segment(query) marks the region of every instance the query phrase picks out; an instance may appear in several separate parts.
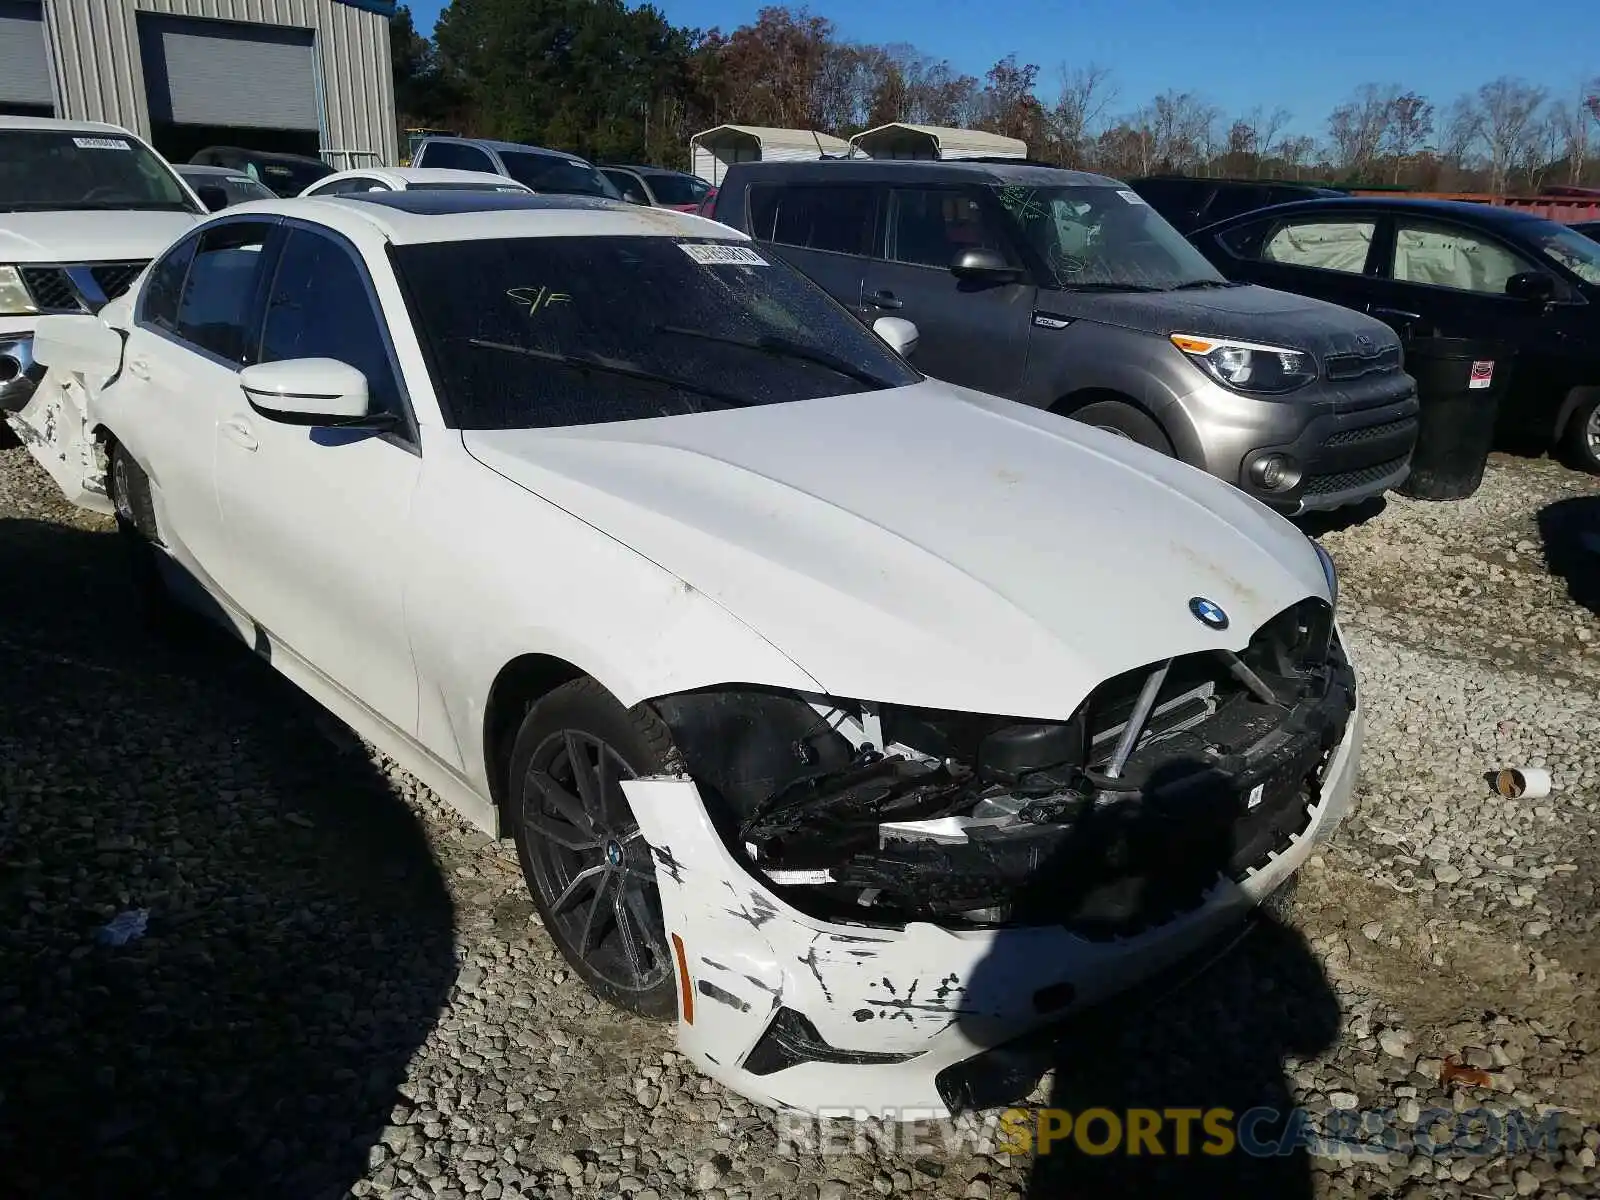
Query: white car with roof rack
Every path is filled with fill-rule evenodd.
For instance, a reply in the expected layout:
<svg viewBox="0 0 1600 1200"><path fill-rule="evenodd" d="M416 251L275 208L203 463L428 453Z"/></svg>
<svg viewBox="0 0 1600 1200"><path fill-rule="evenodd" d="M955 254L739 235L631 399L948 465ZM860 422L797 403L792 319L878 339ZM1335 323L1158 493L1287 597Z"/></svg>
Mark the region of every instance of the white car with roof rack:
<svg viewBox="0 0 1600 1200"><path fill-rule="evenodd" d="M760 1103L813 1111L845 1101L871 1110L952 1110L1004 1100L1016 1039L1079 1013L1226 938L1303 863L1349 808L1362 738L1353 671L1335 624L1336 577L1328 557L1289 523L1221 481L1096 429L920 376L892 347L910 348L915 329L886 317L875 336L807 280L727 227L693 216L590 198L433 192L253 203L210 219L159 258L133 294L94 317L51 317L38 331L48 390L82 392L110 478L76 483L80 495L108 491L152 602L183 594L486 831L513 837L543 926L583 980L613 1004L677 1022L678 1044L698 1067Z"/></svg>
<svg viewBox="0 0 1600 1200"><path fill-rule="evenodd" d="M35 318L46 313L92 313L122 292L151 258L206 213L197 196L150 147L127 129L102 123L0 115L0 414L25 406L42 374L31 353Z"/></svg>

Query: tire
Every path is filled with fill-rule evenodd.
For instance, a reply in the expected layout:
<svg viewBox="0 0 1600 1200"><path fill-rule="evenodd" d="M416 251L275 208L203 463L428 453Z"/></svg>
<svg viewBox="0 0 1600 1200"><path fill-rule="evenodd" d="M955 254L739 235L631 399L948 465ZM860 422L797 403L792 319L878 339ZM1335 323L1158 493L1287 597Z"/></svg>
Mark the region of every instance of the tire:
<svg viewBox="0 0 1600 1200"><path fill-rule="evenodd" d="M1173 446L1159 424L1143 412L1131 405L1112 401L1091 403L1069 414L1072 419L1104 430L1170 457L1174 456Z"/></svg>
<svg viewBox="0 0 1600 1200"><path fill-rule="evenodd" d="M163 633L176 631L178 607L162 577L156 545L160 542L148 478L135 458L117 443L110 450L107 474L110 494L114 507L118 533L123 545L131 580L141 614L149 625Z"/></svg>
<svg viewBox="0 0 1600 1200"><path fill-rule="evenodd" d="M675 753L669 730L656 714L645 708L628 709L587 676L560 686L532 706L516 735L508 775L508 808L523 874L546 929L572 968L602 1000L647 1018L665 1020L677 1015L676 980L656 884L653 859L618 781L662 772ZM589 769L580 779L574 771L582 763Z"/></svg>
<svg viewBox="0 0 1600 1200"><path fill-rule="evenodd" d="M1571 414L1563 438L1563 448L1572 465L1593 474L1600 474L1600 394L1586 400Z"/></svg>

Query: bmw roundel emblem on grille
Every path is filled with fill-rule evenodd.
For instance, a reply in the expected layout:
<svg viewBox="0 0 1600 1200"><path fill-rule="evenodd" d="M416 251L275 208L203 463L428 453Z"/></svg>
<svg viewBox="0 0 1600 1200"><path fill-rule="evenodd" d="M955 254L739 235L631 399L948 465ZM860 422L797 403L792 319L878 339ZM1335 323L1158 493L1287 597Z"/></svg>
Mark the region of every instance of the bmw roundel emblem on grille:
<svg viewBox="0 0 1600 1200"><path fill-rule="evenodd" d="M1202 597L1194 597L1189 602L1189 608L1192 614L1204 624L1215 630L1225 630L1229 624L1229 619L1225 611L1213 601Z"/></svg>

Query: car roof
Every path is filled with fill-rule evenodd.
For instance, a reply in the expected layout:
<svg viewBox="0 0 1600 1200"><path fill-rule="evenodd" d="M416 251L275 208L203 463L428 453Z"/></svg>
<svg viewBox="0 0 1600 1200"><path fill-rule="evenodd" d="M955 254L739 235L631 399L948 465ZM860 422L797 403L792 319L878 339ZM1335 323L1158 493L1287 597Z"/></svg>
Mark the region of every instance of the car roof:
<svg viewBox="0 0 1600 1200"><path fill-rule="evenodd" d="M137 138L131 130L109 123L37 117L0 115L0 130L71 132L77 131L101 134L107 133Z"/></svg>
<svg viewBox="0 0 1600 1200"><path fill-rule="evenodd" d="M662 175L683 176L691 178L700 178L692 173L675 169L656 166L620 163L605 163L600 165L602 169L616 169L632 171L642 175Z"/></svg>
<svg viewBox="0 0 1600 1200"><path fill-rule="evenodd" d="M553 194L524 194L466 191L410 191L254 201L227 209L227 216L278 215L302 219L347 233L374 232L395 245L507 238L594 236L653 236L748 241L746 235L714 221L686 213L601 198Z"/></svg>
<svg viewBox="0 0 1600 1200"><path fill-rule="evenodd" d="M281 152L262 151L231 145L215 145L206 147L195 153L202 154L221 152L242 154L259 160L304 163L322 166L327 165L322 159L310 156Z"/></svg>
<svg viewBox="0 0 1600 1200"><path fill-rule="evenodd" d="M311 186L321 188L338 179L351 178L370 178L404 186L432 183L438 184L451 183L463 184L480 183L487 187L509 188L518 191L531 190L514 179L491 172L444 168L410 167L373 167L341 170L316 181Z"/></svg>
<svg viewBox="0 0 1600 1200"><path fill-rule="evenodd" d="M865 158L777 162L734 163L729 165L728 173L753 182L766 180L816 182L846 180L867 183L912 179L940 182L1020 183L1039 187L1056 186L1122 186L1110 177L1082 171L992 160L881 160Z"/></svg>
<svg viewBox="0 0 1600 1200"><path fill-rule="evenodd" d="M207 164L177 163L172 166L180 175L188 175L235 178L249 178L241 169Z"/></svg>
<svg viewBox="0 0 1600 1200"><path fill-rule="evenodd" d="M487 139L433 136L423 139L424 143L435 142L470 145L501 152L518 152L539 154L566 159L570 161L591 165L587 160L578 155L565 151L523 143Z"/></svg>
<svg viewBox="0 0 1600 1200"><path fill-rule="evenodd" d="M1503 228L1549 219L1540 214L1520 209L1466 201L1384 196L1336 196L1296 201L1251 211L1218 223L1228 225L1258 219L1267 214L1287 216L1296 213L1377 211L1386 212L1408 212L1416 215L1467 221L1487 226Z"/></svg>

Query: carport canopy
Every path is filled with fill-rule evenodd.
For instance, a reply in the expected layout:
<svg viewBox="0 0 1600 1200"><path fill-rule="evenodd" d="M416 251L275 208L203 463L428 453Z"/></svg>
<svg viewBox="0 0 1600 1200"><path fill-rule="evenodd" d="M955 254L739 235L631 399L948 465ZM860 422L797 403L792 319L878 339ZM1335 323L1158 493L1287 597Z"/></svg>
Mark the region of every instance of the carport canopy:
<svg viewBox="0 0 1600 1200"><path fill-rule="evenodd" d="M978 130L893 122L857 134L849 142L854 151L875 159L893 159L948 160L979 157L1026 158L1027 146L1022 140Z"/></svg>
<svg viewBox="0 0 1600 1200"><path fill-rule="evenodd" d="M0 0L0 112L10 108L28 112L42 109L46 114L54 110L42 3L25 0Z"/></svg>
<svg viewBox="0 0 1600 1200"><path fill-rule="evenodd" d="M719 185L729 165L736 162L817 160L825 156L847 157L851 151L850 143L832 135L813 130L736 125L720 125L694 135L690 139L692 172L712 185Z"/></svg>

